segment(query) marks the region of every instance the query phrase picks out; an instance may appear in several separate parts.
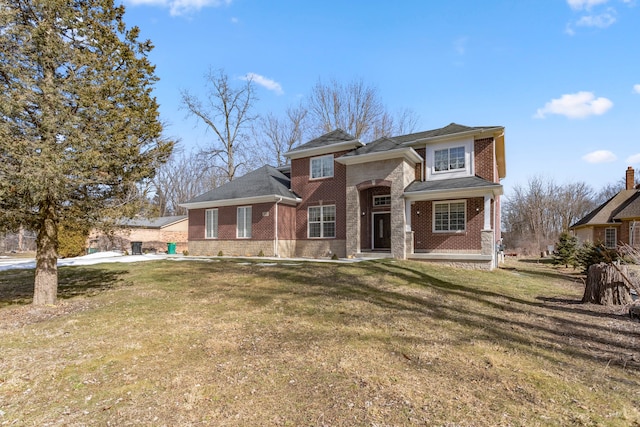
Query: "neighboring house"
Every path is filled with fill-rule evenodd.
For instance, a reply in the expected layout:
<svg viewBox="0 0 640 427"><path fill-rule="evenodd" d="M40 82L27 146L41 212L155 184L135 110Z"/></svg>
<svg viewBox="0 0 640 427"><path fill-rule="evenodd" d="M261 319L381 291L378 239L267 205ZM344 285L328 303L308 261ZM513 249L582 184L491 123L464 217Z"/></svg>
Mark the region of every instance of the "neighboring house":
<svg viewBox="0 0 640 427"><path fill-rule="evenodd" d="M636 248L640 248L640 186L635 186L634 169L629 166L626 171L625 184L625 189L592 211L569 228L577 238L580 243L589 242L598 244L602 243L606 248L615 248L621 243L628 244Z"/></svg>
<svg viewBox="0 0 640 427"><path fill-rule="evenodd" d="M124 220L115 228L112 233L107 234L94 230L89 237L89 251L104 251L114 249L132 251L131 242L142 242L142 252L166 252L168 248L167 243L176 243L176 252L181 252L188 249L187 239L188 233L188 215L151 218L139 218Z"/></svg>
<svg viewBox="0 0 640 427"><path fill-rule="evenodd" d="M444 128L377 140L366 145L342 130L336 130L297 147L285 154L290 160L290 166L278 169L265 166L182 204L189 210L189 253L196 255L257 255L288 257L361 257L371 253L402 259L417 259L459 264L477 268L491 269L497 265L496 249L500 236L500 196L504 192L500 181L506 174L504 127L469 127L452 123Z"/></svg>

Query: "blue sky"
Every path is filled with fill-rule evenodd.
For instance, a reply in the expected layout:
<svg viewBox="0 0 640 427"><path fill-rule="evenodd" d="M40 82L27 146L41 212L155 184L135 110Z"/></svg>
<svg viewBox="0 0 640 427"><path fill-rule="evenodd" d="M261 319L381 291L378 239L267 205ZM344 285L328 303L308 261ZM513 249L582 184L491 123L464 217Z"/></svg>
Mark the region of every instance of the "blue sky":
<svg viewBox="0 0 640 427"><path fill-rule="evenodd" d="M377 89L390 112L408 108L419 116L417 131L439 128L453 122L470 126L500 125L506 127L507 178L503 181L507 197L514 185L525 185L532 176L548 177L558 184L582 181L597 189L623 178L627 166L640 167L640 0L526 0L360 1L306 0L292 1L224 0L122 0L127 8L125 23L140 26L142 37L150 39L156 47L150 56L160 80L155 89L167 135L181 139L184 148L204 146L211 136L180 108L180 90L186 89L196 93L204 87L204 73L210 68L221 69L238 82L250 73L259 85L257 111L280 114L306 96L317 81L337 80L346 83L358 78Z"/></svg>

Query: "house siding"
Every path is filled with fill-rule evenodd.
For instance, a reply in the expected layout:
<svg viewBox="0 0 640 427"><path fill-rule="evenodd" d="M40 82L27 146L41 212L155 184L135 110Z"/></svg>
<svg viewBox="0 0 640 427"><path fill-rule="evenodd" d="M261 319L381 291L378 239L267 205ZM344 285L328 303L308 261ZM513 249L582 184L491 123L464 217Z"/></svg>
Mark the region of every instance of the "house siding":
<svg viewBox="0 0 640 427"><path fill-rule="evenodd" d="M414 203L411 208L412 222L412 228L414 232L414 248L415 252L448 252L481 253L483 247L481 234L483 227L483 210L484 202L483 198L472 198L467 200L466 210L467 220L465 231L460 233L433 233L433 201L419 201ZM439 200L435 202L445 202L448 200Z"/></svg>

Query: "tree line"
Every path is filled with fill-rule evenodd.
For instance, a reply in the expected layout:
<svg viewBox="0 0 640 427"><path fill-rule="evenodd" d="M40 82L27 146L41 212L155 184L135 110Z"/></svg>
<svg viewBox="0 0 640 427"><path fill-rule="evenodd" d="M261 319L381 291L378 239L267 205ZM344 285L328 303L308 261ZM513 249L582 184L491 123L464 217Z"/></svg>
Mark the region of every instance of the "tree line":
<svg viewBox="0 0 640 427"><path fill-rule="evenodd" d="M554 246L559 239L562 233L567 232L571 226L598 206L606 201L625 188L625 178L607 184L598 191L583 182L578 182L558 184L554 180L538 176L529 179L527 183L515 185L511 193L505 194L502 207L502 225L504 245L508 250L516 251L525 255L535 255L547 251L550 246Z"/></svg>

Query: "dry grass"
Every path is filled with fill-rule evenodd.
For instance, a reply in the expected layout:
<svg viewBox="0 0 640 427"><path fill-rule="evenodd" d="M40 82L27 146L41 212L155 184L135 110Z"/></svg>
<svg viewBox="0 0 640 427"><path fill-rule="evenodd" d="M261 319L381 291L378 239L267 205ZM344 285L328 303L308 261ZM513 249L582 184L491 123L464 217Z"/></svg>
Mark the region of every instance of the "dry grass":
<svg viewBox="0 0 640 427"><path fill-rule="evenodd" d="M534 426L538 425L617 426L640 425L640 324L630 321L621 308L609 309L579 303L584 286L577 278L539 263L511 262L506 269L488 273L458 270L419 263L385 261L345 264L289 263L266 264L228 261L169 261L135 264L106 264L92 268L62 268L61 304L37 310L27 305L29 272L0 272L0 425L53 425L254 426L258 425L329 426Z"/></svg>

